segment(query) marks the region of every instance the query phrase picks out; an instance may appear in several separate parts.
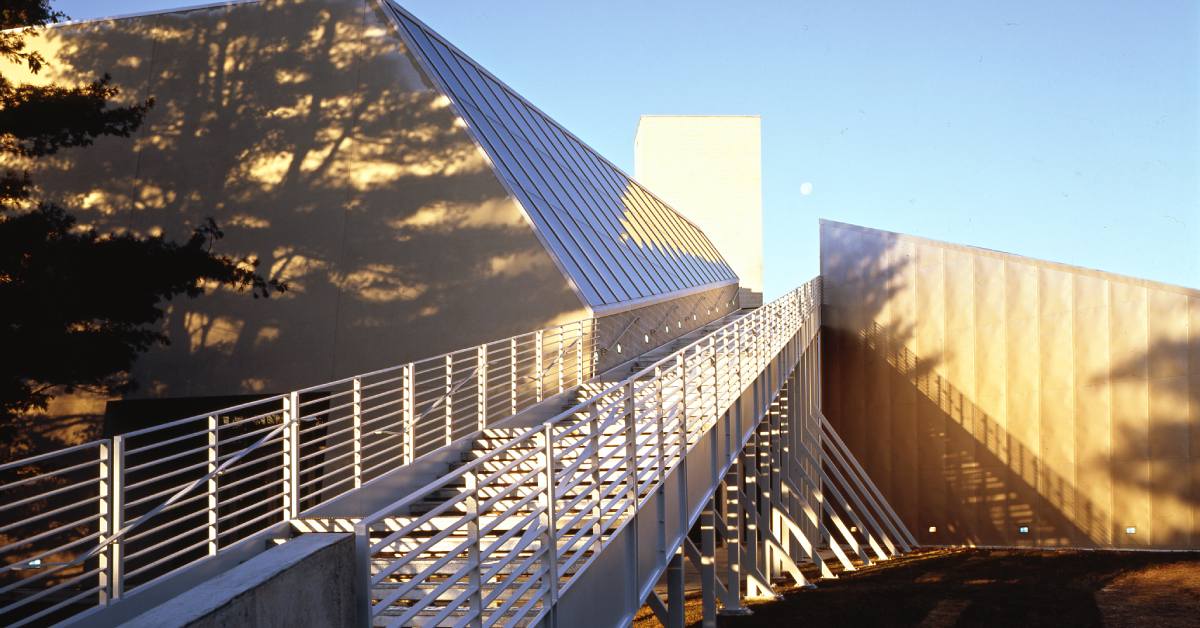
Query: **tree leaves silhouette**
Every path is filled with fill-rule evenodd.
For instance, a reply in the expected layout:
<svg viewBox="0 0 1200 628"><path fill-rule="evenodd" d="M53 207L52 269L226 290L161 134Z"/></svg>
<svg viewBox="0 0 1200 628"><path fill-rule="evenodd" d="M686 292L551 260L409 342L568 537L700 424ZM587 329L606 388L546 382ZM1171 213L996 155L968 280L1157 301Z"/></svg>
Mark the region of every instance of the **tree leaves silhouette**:
<svg viewBox="0 0 1200 628"><path fill-rule="evenodd" d="M165 302L177 296L196 297L219 285L263 298L287 288L280 282L265 279L256 272L256 258L233 258L214 253L214 244L224 235L213 219L208 219L183 242L126 233L102 233L92 228L81 228L67 208L37 200L29 172L9 170L0 173L0 347L4 347L0 368L0 418L45 407L53 396L81 389L112 395L134 386L128 372L138 355L158 343L169 342L161 329ZM0 74L0 153L34 159L52 155L61 149L87 146L100 136L129 137L140 125L154 100L123 107L110 104L119 91L107 75L81 86L15 84ZM0 9L0 56L37 74L46 64L45 59L27 44L37 28L62 20L66 15L51 9L49 0L9 0Z"/></svg>

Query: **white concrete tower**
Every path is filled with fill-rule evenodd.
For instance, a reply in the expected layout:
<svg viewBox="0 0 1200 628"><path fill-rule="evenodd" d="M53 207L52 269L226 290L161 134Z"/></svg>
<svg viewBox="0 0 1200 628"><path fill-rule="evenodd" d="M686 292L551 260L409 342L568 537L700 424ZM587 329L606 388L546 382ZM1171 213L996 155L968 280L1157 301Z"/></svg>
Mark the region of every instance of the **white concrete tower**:
<svg viewBox="0 0 1200 628"><path fill-rule="evenodd" d="M756 307L762 304L762 265L761 121L758 115L719 116L644 115L640 119L635 138L635 178L701 228L730 263L740 278L742 307Z"/></svg>

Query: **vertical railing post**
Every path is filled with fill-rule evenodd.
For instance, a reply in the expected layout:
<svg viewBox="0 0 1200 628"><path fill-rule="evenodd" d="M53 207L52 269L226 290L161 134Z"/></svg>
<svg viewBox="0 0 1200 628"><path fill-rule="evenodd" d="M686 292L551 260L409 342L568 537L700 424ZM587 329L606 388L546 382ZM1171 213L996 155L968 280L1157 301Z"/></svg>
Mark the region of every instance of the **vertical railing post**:
<svg viewBox="0 0 1200 628"><path fill-rule="evenodd" d="M536 387L536 401L540 403L543 399L543 380L544 376L543 367L543 345L544 339L542 330L535 331L535 365Z"/></svg>
<svg viewBox="0 0 1200 628"><path fill-rule="evenodd" d="M546 424L542 430L535 433L535 444L538 450L538 457L542 472L538 478L538 489L542 499L543 532L546 587L543 600L544 609L548 609L551 618L558 593L558 567L556 526L557 522L552 431L552 424Z"/></svg>
<svg viewBox="0 0 1200 628"><path fill-rule="evenodd" d="M593 524L592 534L597 544L596 553L604 547L602 532L603 516L601 506L603 491L601 479L601 471L602 459L601 455L602 431L600 416L595 404L591 404L588 409L590 420L591 454L592 458L591 462L592 470L591 476L592 486L591 490L592 494Z"/></svg>
<svg viewBox="0 0 1200 628"><path fill-rule="evenodd" d="M688 402L688 393L689 381L687 369L687 361L682 353L676 357L676 366L679 370L680 374L680 385L681 395L679 416L680 456L681 460L685 455L689 444L688 433L689 428L688 423L690 406Z"/></svg>
<svg viewBox="0 0 1200 628"><path fill-rule="evenodd" d="M584 362L585 322L578 322L579 329L577 338L575 343L576 363L576 386L582 385L585 378L584 371Z"/></svg>
<svg viewBox="0 0 1200 628"><path fill-rule="evenodd" d="M656 422L658 446L658 469L656 482L661 482L665 480L667 469L667 432L665 420L665 412L663 386L663 376L661 367L655 367L654 374L654 414ZM678 420L684 420L681 412Z"/></svg>
<svg viewBox="0 0 1200 628"><path fill-rule="evenodd" d="M471 618L468 625L475 627L483 627L483 601L481 539L480 526L481 509L477 470L473 468L464 475L466 494L468 549L469 571L468 576L470 584L469 607Z"/></svg>
<svg viewBox="0 0 1200 628"><path fill-rule="evenodd" d="M625 393L625 410L626 469L627 511L629 517L633 517L637 510L640 492L638 479L636 408L634 386L634 379L624 385Z"/></svg>
<svg viewBox="0 0 1200 628"><path fill-rule="evenodd" d="M354 377L352 381L352 445L353 449L352 462L353 484L355 488L361 487L363 479L362 456L362 386L360 377Z"/></svg>
<svg viewBox="0 0 1200 628"><path fill-rule="evenodd" d="M510 416L517 414L518 382L517 342L515 338L510 338Z"/></svg>
<svg viewBox="0 0 1200 628"><path fill-rule="evenodd" d="M99 542L104 543L114 535L119 534L124 523L124 435L116 435L112 439L104 441L99 448ZM99 554L99 603L104 606L122 597L124 574L123 538L109 542Z"/></svg>
<svg viewBox="0 0 1200 628"><path fill-rule="evenodd" d="M745 350L745 344L743 341L742 321L733 322L733 358L736 365L734 372L737 376L737 389L733 394L733 399L737 401L746 388L745 383L742 378L742 369L743 353Z"/></svg>
<svg viewBox="0 0 1200 628"><path fill-rule="evenodd" d="M487 345L480 345L477 349L476 366L477 408L476 416L477 422L476 428L481 431L488 426L488 382Z"/></svg>
<svg viewBox="0 0 1200 628"><path fill-rule="evenodd" d="M598 323L595 319L591 319L591 327L592 349L590 353L590 363L589 376L595 376L600 368L600 352L602 348L597 345L597 341L599 337L598 327Z"/></svg>
<svg viewBox="0 0 1200 628"><path fill-rule="evenodd" d="M207 445L206 449L207 457L206 473L209 477L207 481L207 502L206 506L207 518L207 555L216 556L218 548L218 503L218 478L216 474L219 461L219 416L210 414L207 418Z"/></svg>
<svg viewBox="0 0 1200 628"><path fill-rule="evenodd" d="M402 386L403 401L402 406L402 444L403 462L410 465L415 459L415 369L414 363L408 363L403 367Z"/></svg>
<svg viewBox="0 0 1200 628"><path fill-rule="evenodd" d="M300 498L299 491L299 396L297 392L292 392L283 397L283 415L282 442L283 462L281 470L282 478L282 505L283 519L286 522L298 516Z"/></svg>
<svg viewBox="0 0 1200 628"><path fill-rule="evenodd" d="M565 365L564 360L564 349L563 345L565 333L565 328L559 327L557 336L558 340L557 345L557 353L555 362L557 374L558 393L564 392L565 387L564 371Z"/></svg>
<svg viewBox="0 0 1200 628"><path fill-rule="evenodd" d="M445 390L443 398L444 411L444 442L448 445L453 441L453 401L452 397L453 383L453 356L448 354L445 358Z"/></svg>

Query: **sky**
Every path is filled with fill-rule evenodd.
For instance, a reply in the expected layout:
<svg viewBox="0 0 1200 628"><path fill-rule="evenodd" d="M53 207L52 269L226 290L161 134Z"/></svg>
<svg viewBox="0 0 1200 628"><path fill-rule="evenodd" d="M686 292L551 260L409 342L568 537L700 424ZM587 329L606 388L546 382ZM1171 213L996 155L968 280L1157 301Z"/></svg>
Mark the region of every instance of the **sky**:
<svg viewBox="0 0 1200 628"><path fill-rule="evenodd" d="M609 1L602 2L406 0L401 4L608 158L632 174L634 133L640 114L758 114L762 116L766 297L777 296L817 274L819 217L1105 270L1200 289L1200 4L1192 0L1125 1L1084 0L808 2ZM59 0L53 5L78 19L197 4L195 0Z"/></svg>

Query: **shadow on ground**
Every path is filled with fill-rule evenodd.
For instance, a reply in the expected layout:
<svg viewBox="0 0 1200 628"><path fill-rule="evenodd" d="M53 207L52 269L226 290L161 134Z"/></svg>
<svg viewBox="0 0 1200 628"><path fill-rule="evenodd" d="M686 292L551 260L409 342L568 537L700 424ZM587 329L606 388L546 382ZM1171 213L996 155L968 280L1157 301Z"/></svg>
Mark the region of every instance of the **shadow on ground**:
<svg viewBox="0 0 1200 628"><path fill-rule="evenodd" d="M830 580L820 581L816 590L782 589L783 600L752 604L753 615L745 617L720 617L719 625L743 627L776 626L834 627L857 626L1016 626L1022 628L1076 626L1152 626L1159 628L1194 626L1200 609L1200 553L1138 553L1107 551L1068 551L951 549L918 552ZM689 594L687 620L690 626L700 626L700 598ZM635 626L658 625L647 608L642 611Z"/></svg>

